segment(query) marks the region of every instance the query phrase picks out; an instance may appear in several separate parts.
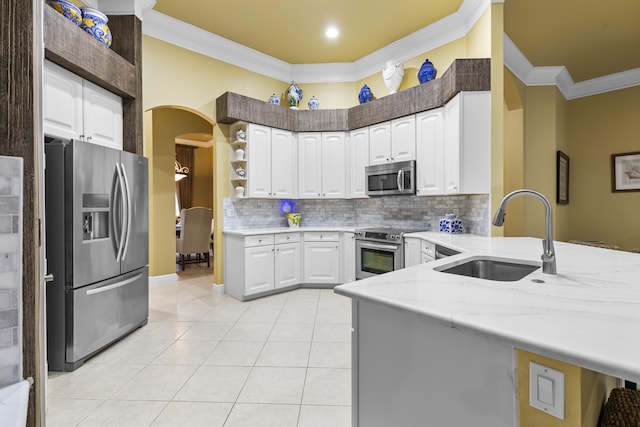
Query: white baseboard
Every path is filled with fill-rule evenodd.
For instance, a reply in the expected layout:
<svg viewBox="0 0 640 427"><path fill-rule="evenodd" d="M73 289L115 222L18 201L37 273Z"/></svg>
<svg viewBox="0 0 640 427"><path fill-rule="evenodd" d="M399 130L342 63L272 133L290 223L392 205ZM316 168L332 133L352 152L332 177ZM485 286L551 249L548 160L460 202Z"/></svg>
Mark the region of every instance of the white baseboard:
<svg viewBox="0 0 640 427"><path fill-rule="evenodd" d="M169 274L157 276L153 276L149 277L149 285L157 285L170 283L178 281L178 275L175 273L171 273L173 274Z"/></svg>
<svg viewBox="0 0 640 427"><path fill-rule="evenodd" d="M212 286L212 290L214 294L224 294L225 292L225 285L223 284L219 284L213 283Z"/></svg>

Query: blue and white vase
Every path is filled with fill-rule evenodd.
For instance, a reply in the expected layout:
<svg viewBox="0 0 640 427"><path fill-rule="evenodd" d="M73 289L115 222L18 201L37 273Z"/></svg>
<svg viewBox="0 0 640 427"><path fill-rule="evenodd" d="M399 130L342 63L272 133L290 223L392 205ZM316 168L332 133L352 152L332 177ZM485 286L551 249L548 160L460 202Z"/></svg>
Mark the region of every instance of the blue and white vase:
<svg viewBox="0 0 640 427"><path fill-rule="evenodd" d="M298 86L295 82L292 82L288 89L287 94L287 99L290 105L290 109L297 109L300 101L301 101L303 96L303 92Z"/></svg>
<svg viewBox="0 0 640 427"><path fill-rule="evenodd" d="M47 0L46 3L54 9L65 17L73 22L77 25L80 26L82 22L82 10L72 3L64 0Z"/></svg>
<svg viewBox="0 0 640 427"><path fill-rule="evenodd" d="M417 74L418 79L421 84L435 79L437 72L437 70L429 59L426 59L422 65L420 69Z"/></svg>
<svg viewBox="0 0 640 427"><path fill-rule="evenodd" d="M310 110L316 110L318 109L320 104L318 99L313 96L312 97L308 102L308 106Z"/></svg>
<svg viewBox="0 0 640 427"><path fill-rule="evenodd" d="M271 95L268 102L271 104L278 105L280 105L280 99L275 93Z"/></svg>
<svg viewBox="0 0 640 427"><path fill-rule="evenodd" d="M361 89L359 93L358 97L360 104L363 104L368 102L372 100L373 98L373 94L368 86L365 84Z"/></svg>
<svg viewBox="0 0 640 427"><path fill-rule="evenodd" d="M112 36L109 28L107 24L108 20L107 16L98 10L89 8L82 8L83 20L81 27L88 33L93 35L96 39L107 47L110 47L112 40Z"/></svg>
<svg viewBox="0 0 640 427"><path fill-rule="evenodd" d="M440 232L451 233L463 233L463 223L462 219L458 218L453 214L446 214L445 217L439 220L439 228Z"/></svg>

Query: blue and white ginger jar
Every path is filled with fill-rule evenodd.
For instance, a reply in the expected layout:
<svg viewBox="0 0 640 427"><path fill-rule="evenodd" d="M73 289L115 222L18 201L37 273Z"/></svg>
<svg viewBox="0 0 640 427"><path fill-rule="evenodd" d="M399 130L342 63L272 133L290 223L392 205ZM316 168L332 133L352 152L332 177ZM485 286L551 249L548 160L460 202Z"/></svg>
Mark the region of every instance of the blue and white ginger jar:
<svg viewBox="0 0 640 427"><path fill-rule="evenodd" d="M446 214L444 218L440 219L439 224L439 228L440 232L453 233L463 233L463 224L462 219L458 218L453 214Z"/></svg>
<svg viewBox="0 0 640 427"><path fill-rule="evenodd" d="M320 104L318 99L314 96L312 96L312 97L308 102L308 106L310 110L316 110L318 109Z"/></svg>
<svg viewBox="0 0 640 427"><path fill-rule="evenodd" d="M47 4L68 19L75 23L76 25L80 26L82 22L82 11L77 6L70 2L63 0L47 0L46 3Z"/></svg>
<svg viewBox="0 0 640 427"><path fill-rule="evenodd" d="M421 84L435 79L437 72L437 70L429 59L426 59L422 65L420 69L417 74L418 79Z"/></svg>
<svg viewBox="0 0 640 427"><path fill-rule="evenodd" d="M275 93L271 95L269 99L269 103L272 104L276 105L280 105L280 99Z"/></svg>
<svg viewBox="0 0 640 427"><path fill-rule="evenodd" d="M368 86L365 84L361 89L359 93L358 97L360 104L363 104L368 102L372 100L373 98L373 94Z"/></svg>

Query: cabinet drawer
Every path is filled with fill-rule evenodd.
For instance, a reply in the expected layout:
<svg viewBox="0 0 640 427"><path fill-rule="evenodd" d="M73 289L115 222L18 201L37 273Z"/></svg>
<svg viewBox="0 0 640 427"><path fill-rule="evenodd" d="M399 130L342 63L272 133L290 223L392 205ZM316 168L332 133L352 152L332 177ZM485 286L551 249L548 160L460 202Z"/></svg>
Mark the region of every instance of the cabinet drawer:
<svg viewBox="0 0 640 427"><path fill-rule="evenodd" d="M435 258L435 245L434 243L429 241L424 240L422 241L421 252Z"/></svg>
<svg viewBox="0 0 640 427"><path fill-rule="evenodd" d="M268 234L264 235L245 236L245 247L250 247L270 245L274 244L274 234Z"/></svg>
<svg viewBox="0 0 640 427"><path fill-rule="evenodd" d="M290 243L299 242L300 240L300 233L296 232L292 232L288 233L281 233L275 234L275 244Z"/></svg>
<svg viewBox="0 0 640 427"><path fill-rule="evenodd" d="M335 231L336 232L330 231L332 232L304 232L304 241L308 242L311 241L339 241L339 232Z"/></svg>

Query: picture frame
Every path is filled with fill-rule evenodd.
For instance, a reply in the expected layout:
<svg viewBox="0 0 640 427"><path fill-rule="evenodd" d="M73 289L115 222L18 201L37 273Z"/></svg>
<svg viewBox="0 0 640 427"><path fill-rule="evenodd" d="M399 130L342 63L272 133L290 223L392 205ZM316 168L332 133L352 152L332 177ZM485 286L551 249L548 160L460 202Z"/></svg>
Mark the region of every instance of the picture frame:
<svg viewBox="0 0 640 427"><path fill-rule="evenodd" d="M559 150L557 151L556 178L556 204L569 204L569 168L570 160L568 155Z"/></svg>
<svg viewBox="0 0 640 427"><path fill-rule="evenodd" d="M640 152L630 152L626 153L611 154L612 188L612 192L627 192L640 191Z"/></svg>

